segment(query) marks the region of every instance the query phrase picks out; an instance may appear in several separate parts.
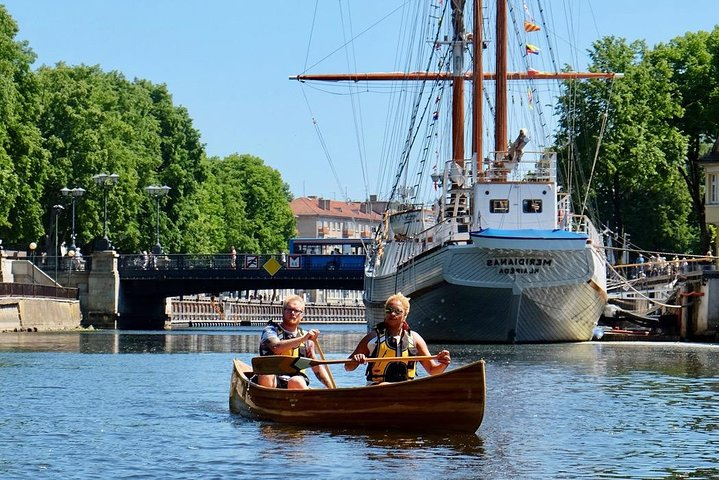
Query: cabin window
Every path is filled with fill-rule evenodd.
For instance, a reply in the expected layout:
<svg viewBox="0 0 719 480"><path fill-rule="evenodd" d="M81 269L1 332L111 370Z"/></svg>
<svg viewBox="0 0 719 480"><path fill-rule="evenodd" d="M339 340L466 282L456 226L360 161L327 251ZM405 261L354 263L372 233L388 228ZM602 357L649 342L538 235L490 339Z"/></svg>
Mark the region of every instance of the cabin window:
<svg viewBox="0 0 719 480"><path fill-rule="evenodd" d="M535 213L537 214L542 212L542 199L523 199L523 213Z"/></svg>
<svg viewBox="0 0 719 480"><path fill-rule="evenodd" d="M490 213L509 213L509 200L505 199L490 199Z"/></svg>

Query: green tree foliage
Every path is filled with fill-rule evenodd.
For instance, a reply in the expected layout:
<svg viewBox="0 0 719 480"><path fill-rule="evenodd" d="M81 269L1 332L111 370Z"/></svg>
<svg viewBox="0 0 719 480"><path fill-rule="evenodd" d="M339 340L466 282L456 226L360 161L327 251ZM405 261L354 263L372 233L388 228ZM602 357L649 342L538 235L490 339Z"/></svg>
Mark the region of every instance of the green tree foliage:
<svg viewBox="0 0 719 480"><path fill-rule="evenodd" d="M76 201L76 243L86 254L103 234L105 193L107 195L108 235L117 251L129 253L150 249L155 243L158 210L155 201L144 189L152 184L170 186L169 196L161 199L159 215L161 243L166 253L212 253L226 251L233 245L240 252L278 252L286 249L288 239L295 234L295 221L289 206L291 195L279 172L265 165L261 159L248 155L232 155L225 159L209 160L187 109L175 105L165 85L157 85L145 80L128 81L120 72L105 72L98 66L69 66L63 63L30 70L35 57L28 44L14 41L19 29L4 7L0 6L0 237L16 248L26 248L31 241L37 241L52 256L56 242L70 241L72 217L69 198L61 196L61 188L83 187L87 193ZM94 183L93 176L101 173L118 173L120 182L105 191ZM65 205L65 210L56 216L53 205Z"/></svg>
<svg viewBox="0 0 719 480"><path fill-rule="evenodd" d="M578 158L578 172L573 172L574 164L566 160L563 167L566 177L579 172L581 181L571 185L573 193L589 200L585 204L594 208L594 216L617 232L629 232L634 243L648 250L686 251L693 247L697 232L696 224L689 226L690 207L689 197L679 169L683 163L686 141L669 120L683 116L683 110L676 98L675 86L669 80L673 72L666 64L650 62L645 42L626 43L624 39L607 37L592 45L590 70L621 72L625 78L612 81L601 80L565 82L565 92L558 107L561 129L558 143L563 146L563 158Z"/></svg>
<svg viewBox="0 0 719 480"><path fill-rule="evenodd" d="M125 251L135 251L147 240L141 232L152 232L152 217L143 218L142 212L154 212L153 203L145 194L143 188L153 180L162 163L160 148L158 120L151 115L153 103L147 90L132 84L117 72L105 73L97 66L82 66L73 67L60 64L52 68L44 67L38 71L42 102L39 125L53 163L48 175L43 203L49 205L65 201L60 196L60 188L79 186L87 189L87 193L78 203L76 218L78 245L92 245L92 241L102 235L104 214L103 190L94 184L92 177L99 173L117 173L121 179L108 193L108 229L110 237L116 247ZM61 218L62 238L66 238L69 219L66 214Z"/></svg>
<svg viewBox="0 0 719 480"><path fill-rule="evenodd" d="M275 252L286 251L289 238L295 235L295 220L289 204L292 198L287 184L283 181L279 172L264 164L261 159L250 155L233 154L223 160L213 159L213 171L217 179L225 211L224 215L227 220L227 231L225 249L234 245L239 252Z"/></svg>
<svg viewBox="0 0 719 480"><path fill-rule="evenodd" d="M169 197L161 199L160 213L161 243L165 252L185 252L208 253L227 250L231 246L247 252L280 251L294 232L294 219L288 205L289 191L277 171L267 167L256 157L236 155L210 163L186 109L174 106L165 86L143 81L130 82L117 72L104 72L97 66L70 67L60 64L52 68L42 67L38 73L43 98L40 128L53 161L48 176L45 204L50 205L59 201L59 191L64 185L81 186L89 190L78 211L78 241L89 245L102 233L103 211L103 190L92 183L92 176L100 172L119 174L120 182L108 192L109 235L117 250L128 252L150 249L155 243L157 212L155 201L145 193L145 186L158 184L170 186Z"/></svg>
<svg viewBox="0 0 719 480"><path fill-rule="evenodd" d="M707 251L713 235L706 225L704 211L704 175L699 160L716 138L719 127L719 26L711 32L688 33L671 41L667 44L659 44L648 58L656 66L666 65L671 71L670 81L685 114L670 118L670 123L685 136L687 144L685 161L680 167L680 172L685 181L690 196L694 221L698 226L700 233L700 252Z"/></svg>
<svg viewBox="0 0 719 480"><path fill-rule="evenodd" d="M43 234L42 218L45 205L37 200L42 197L48 168L48 154L43 147L40 132L36 125L38 113L38 98L36 81L30 67L36 56L26 43L14 41L18 31L17 25L7 12L4 6L0 5L0 238L13 240L26 248L29 243L38 239Z"/></svg>

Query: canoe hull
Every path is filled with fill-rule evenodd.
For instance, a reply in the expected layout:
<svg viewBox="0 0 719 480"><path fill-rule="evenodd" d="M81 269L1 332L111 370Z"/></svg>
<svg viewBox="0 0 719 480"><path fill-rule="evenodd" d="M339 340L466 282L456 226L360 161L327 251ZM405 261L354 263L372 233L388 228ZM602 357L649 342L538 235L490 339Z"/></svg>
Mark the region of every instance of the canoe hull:
<svg viewBox="0 0 719 480"><path fill-rule="evenodd" d="M439 375L424 377L413 381L365 387L326 389L294 390L275 389L263 387L249 381L251 367L235 358L233 365L230 393L230 410L247 418L293 424L340 428L397 429L414 431L475 433L483 419L486 395L484 361L479 361Z"/></svg>

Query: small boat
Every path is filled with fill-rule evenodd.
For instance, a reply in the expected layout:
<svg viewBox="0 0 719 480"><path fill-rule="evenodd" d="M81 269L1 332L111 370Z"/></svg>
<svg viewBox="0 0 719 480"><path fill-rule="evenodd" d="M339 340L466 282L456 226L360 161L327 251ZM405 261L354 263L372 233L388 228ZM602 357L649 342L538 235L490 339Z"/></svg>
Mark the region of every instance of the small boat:
<svg viewBox="0 0 719 480"><path fill-rule="evenodd" d="M251 366L234 359L229 402L230 410L247 418L292 424L340 428L389 429L444 433L474 433L479 427L483 419L485 406L485 362L481 360L437 375L423 377L410 381L379 385L332 389L289 390L263 387L249 380L253 374Z"/></svg>

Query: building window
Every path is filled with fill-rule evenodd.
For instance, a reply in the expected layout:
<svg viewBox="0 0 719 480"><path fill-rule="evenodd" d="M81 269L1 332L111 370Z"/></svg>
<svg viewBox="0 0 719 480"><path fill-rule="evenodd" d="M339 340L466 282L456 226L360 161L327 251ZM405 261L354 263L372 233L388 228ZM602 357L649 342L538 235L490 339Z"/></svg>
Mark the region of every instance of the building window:
<svg viewBox="0 0 719 480"><path fill-rule="evenodd" d="M508 199L490 199L490 213L509 213L509 203Z"/></svg>
<svg viewBox="0 0 719 480"><path fill-rule="evenodd" d="M708 204L719 204L719 193L717 190L717 174L708 174Z"/></svg>
<svg viewBox="0 0 719 480"><path fill-rule="evenodd" d="M542 199L524 199L522 205L523 209L523 213L537 213L537 214L542 212Z"/></svg>

